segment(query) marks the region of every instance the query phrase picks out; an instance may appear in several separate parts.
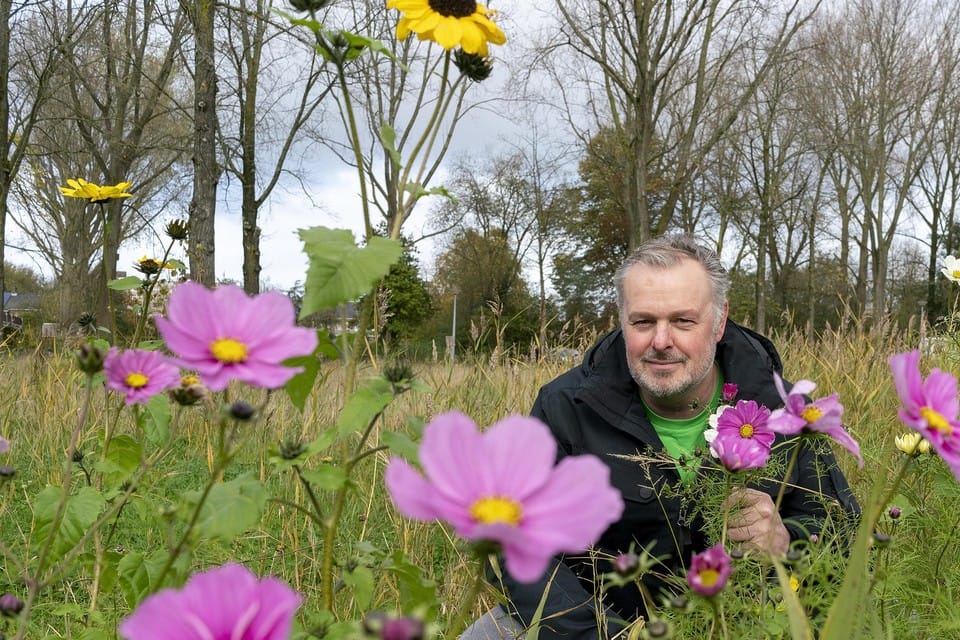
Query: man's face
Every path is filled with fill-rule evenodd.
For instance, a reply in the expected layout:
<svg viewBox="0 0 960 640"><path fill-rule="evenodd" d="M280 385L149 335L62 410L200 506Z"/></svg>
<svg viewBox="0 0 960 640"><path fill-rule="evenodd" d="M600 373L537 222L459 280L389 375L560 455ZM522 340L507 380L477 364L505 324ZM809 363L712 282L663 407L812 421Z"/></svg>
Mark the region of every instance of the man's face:
<svg viewBox="0 0 960 640"><path fill-rule="evenodd" d="M628 363L632 376L644 393L652 398L683 398L687 395L701 395L712 390L702 389L713 365L717 342L725 329L726 307L721 319L717 322L709 278L704 268L693 259L684 259L679 264L665 268L655 268L637 264L626 273L621 320Z"/></svg>

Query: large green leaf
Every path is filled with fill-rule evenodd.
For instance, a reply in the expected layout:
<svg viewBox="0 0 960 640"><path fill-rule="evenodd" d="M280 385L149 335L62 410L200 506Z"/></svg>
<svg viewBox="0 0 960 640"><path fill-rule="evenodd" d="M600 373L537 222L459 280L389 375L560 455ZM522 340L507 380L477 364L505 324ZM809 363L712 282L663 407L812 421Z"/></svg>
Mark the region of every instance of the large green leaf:
<svg viewBox="0 0 960 640"><path fill-rule="evenodd" d="M342 574L341 578L346 585L352 589L355 602L358 608L362 611L367 610L372 600L375 586L375 581L374 576L369 567L361 566L357 566L351 571L347 571Z"/></svg>
<svg viewBox="0 0 960 640"><path fill-rule="evenodd" d="M285 384L284 388L293 405L302 412L305 406L306 401L313 389L321 370L321 364L320 355L334 360L340 355L328 333L324 328L317 331L318 344L314 352L308 355L288 359L283 363L287 366L296 367L303 367L303 371L294 376Z"/></svg>
<svg viewBox="0 0 960 640"><path fill-rule="evenodd" d="M268 498L267 492L256 478L248 474L236 478L232 480L214 485L201 509L196 526L195 534L202 538L214 538L229 543L237 537L257 525L260 520L260 516ZM201 495L198 490L185 495L188 508L194 509Z"/></svg>
<svg viewBox="0 0 960 640"><path fill-rule="evenodd" d="M62 492L60 487L48 486L37 495L34 502L35 525L31 545L32 553L37 554L51 538L53 538L48 561L55 561L76 545L97 519L104 504L104 497L92 487L83 487L75 495L69 495L58 526L54 526L54 520L61 500Z"/></svg>
<svg viewBox="0 0 960 640"><path fill-rule="evenodd" d="M169 426L171 419L171 406L166 394L156 394L149 399L145 405L145 411L138 413L138 424L142 428L147 441L156 446L161 446L169 440Z"/></svg>
<svg viewBox="0 0 960 640"><path fill-rule="evenodd" d="M379 279L388 273L390 268L403 254L400 241L372 236L365 247L358 247L350 230L336 230L323 227L313 227L299 231L309 263L306 276L304 296L300 317L304 318L317 312L349 302L368 292Z"/></svg>
<svg viewBox="0 0 960 640"><path fill-rule="evenodd" d="M95 468L103 474L104 486L110 489L117 489L130 478L140 465L142 454L142 447L139 441L127 435L119 435L112 438L109 444L109 448L103 459L98 462Z"/></svg>
<svg viewBox="0 0 960 640"><path fill-rule="evenodd" d="M117 564L118 584L126 600L129 607L133 608L148 595L151 593L152 586L156 581L167 559L168 555L166 551L156 551L149 554L134 552L126 554Z"/></svg>
<svg viewBox="0 0 960 640"><path fill-rule="evenodd" d="M350 396L341 412L338 421L338 431L341 436L363 431L378 414L384 410L394 397L394 393L391 384L381 377L372 379Z"/></svg>

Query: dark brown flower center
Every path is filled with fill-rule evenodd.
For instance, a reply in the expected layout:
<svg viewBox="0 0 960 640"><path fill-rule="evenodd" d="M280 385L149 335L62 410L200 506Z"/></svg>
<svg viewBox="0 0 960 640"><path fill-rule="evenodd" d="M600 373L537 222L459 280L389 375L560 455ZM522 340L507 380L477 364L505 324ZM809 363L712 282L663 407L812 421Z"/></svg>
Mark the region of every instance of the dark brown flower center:
<svg viewBox="0 0 960 640"><path fill-rule="evenodd" d="M429 0L428 3L431 8L438 13L446 17L463 18L472 15L476 10L477 4L475 0Z"/></svg>

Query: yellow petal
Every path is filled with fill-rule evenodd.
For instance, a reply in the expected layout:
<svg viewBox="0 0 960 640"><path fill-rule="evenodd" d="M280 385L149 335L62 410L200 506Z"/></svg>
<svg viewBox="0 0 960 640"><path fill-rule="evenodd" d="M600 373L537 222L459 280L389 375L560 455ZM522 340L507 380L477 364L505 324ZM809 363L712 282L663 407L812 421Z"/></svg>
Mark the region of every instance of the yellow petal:
<svg viewBox="0 0 960 640"><path fill-rule="evenodd" d="M449 50L459 45L463 33L463 29L460 21L456 19L444 18L434 30L434 36L433 40L445 49Z"/></svg>

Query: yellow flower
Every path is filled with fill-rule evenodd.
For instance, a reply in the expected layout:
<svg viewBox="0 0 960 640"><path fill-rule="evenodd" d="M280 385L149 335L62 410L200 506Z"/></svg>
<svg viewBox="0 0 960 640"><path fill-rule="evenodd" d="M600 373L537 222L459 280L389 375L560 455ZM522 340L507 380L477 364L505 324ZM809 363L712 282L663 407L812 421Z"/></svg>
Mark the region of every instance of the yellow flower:
<svg viewBox="0 0 960 640"><path fill-rule="evenodd" d="M449 50L459 46L464 52L486 57L488 53L487 43L503 44L507 38L491 19L496 14L474 0L387 0L387 8L399 9L403 13L397 25L397 37L401 40L405 39L411 32L416 33L420 40L430 40Z"/></svg>
<svg viewBox="0 0 960 640"><path fill-rule="evenodd" d="M917 456L929 453L931 446L928 440L924 439L918 432L909 432L896 437L895 444L898 449L908 455L913 456Z"/></svg>
<svg viewBox="0 0 960 640"><path fill-rule="evenodd" d="M125 191L132 186L132 182L122 182L112 186L100 186L96 184L88 182L81 178L67 180L69 187L59 187L64 196L86 199L92 202L99 202L111 199L124 198L130 197L132 194Z"/></svg>

